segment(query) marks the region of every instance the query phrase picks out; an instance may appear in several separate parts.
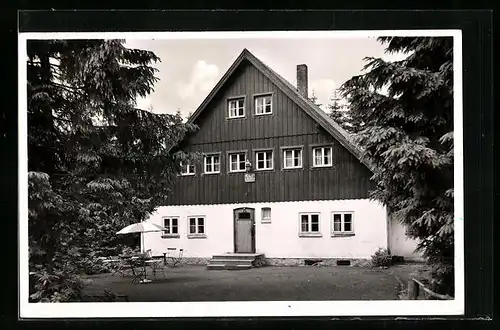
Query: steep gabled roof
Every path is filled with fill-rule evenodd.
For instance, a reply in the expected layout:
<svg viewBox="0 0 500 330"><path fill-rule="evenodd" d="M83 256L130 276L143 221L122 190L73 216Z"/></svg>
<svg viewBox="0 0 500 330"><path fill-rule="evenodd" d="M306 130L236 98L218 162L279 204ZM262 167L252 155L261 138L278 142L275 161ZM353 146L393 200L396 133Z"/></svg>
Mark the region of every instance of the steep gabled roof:
<svg viewBox="0 0 500 330"><path fill-rule="evenodd" d="M372 165L362 157L363 152L361 148L356 145L352 140L351 136L339 125L322 110L316 105L308 99L302 96L295 87L273 70L261 61L245 48L222 77L216 85L189 119L187 123L193 123L239 66L245 59L253 65L282 91L296 103L304 111L343 146L350 152L369 169L372 170Z"/></svg>

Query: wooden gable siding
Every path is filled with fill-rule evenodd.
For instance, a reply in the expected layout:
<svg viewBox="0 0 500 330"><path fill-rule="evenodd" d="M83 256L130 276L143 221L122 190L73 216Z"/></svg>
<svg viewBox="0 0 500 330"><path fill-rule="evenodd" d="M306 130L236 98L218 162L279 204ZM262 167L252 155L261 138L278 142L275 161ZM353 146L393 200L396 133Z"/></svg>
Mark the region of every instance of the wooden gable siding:
<svg viewBox="0 0 500 330"><path fill-rule="evenodd" d="M221 174L202 174L202 161L196 165L196 176L180 176L174 185L169 200L170 205L212 204L231 203L345 199L367 198L373 183L369 179L372 173L344 147L325 131L290 99L253 66L246 65L238 69L223 89L200 115L195 122L201 129L186 142L184 150L203 153L220 152ZM244 182L244 173L229 173L229 151L239 151L246 150L248 158L255 168L255 149L272 148L274 152L274 171L255 171L256 182L248 183ZM287 146L302 146L303 150L302 169L283 170L283 152L281 148ZM321 168L312 168L312 146L325 145L332 146L333 167ZM273 92L273 115L254 116L253 94ZM246 95L245 119L227 119L227 97Z"/></svg>
<svg viewBox="0 0 500 330"><path fill-rule="evenodd" d="M225 87L214 99L194 123L200 126L200 130L190 139L190 144L210 143L217 141L228 141L267 138L278 136L293 136L303 134L316 133L316 123L288 97L251 64L243 64L228 81ZM272 93L273 115L254 116L254 94ZM228 99L237 96L245 96L245 118L227 119L228 113L227 107Z"/></svg>

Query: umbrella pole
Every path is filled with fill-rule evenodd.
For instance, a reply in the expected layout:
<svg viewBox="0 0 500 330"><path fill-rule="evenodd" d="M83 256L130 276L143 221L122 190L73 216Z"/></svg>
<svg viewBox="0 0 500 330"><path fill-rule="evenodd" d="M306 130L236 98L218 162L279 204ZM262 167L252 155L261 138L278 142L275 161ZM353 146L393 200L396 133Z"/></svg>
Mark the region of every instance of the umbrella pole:
<svg viewBox="0 0 500 330"><path fill-rule="evenodd" d="M144 253L144 234L142 231L140 235L141 245L141 253Z"/></svg>

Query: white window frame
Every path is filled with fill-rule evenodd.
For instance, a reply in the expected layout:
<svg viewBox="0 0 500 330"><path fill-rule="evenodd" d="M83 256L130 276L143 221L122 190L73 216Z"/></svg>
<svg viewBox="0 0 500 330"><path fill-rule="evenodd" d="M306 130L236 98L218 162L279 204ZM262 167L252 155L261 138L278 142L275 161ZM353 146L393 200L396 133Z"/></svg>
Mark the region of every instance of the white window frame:
<svg viewBox="0 0 500 330"><path fill-rule="evenodd" d="M267 94L263 95L258 95L254 96L254 110L255 108L254 114L257 116L265 115L269 115L273 113L273 99L272 94ZM266 111L266 105L269 105L269 111ZM269 99L269 103L265 101ZM259 111L260 108L260 113Z"/></svg>
<svg viewBox="0 0 500 330"><path fill-rule="evenodd" d="M261 210L261 223L271 223L272 213L270 212L272 212L270 207L262 207ZM270 210L269 211L269 216L267 217L264 216L264 211Z"/></svg>
<svg viewBox="0 0 500 330"><path fill-rule="evenodd" d="M185 163L185 164L182 162L180 163L181 169L180 175L183 176L191 176L195 175L195 165L188 162ZM191 170L192 168L192 172Z"/></svg>
<svg viewBox="0 0 500 330"><path fill-rule="evenodd" d="M238 118L244 118L245 116L245 98L243 97L236 97L234 98L228 99L228 117L229 119ZM240 101L242 102L242 106L238 106ZM232 113L233 109L234 111L234 116ZM240 114L240 110L242 110L242 114Z"/></svg>
<svg viewBox="0 0 500 330"><path fill-rule="evenodd" d="M334 236L341 236L350 235L348 236L354 235L354 212L352 211L332 211L331 214L331 235ZM345 215L347 214L351 215L351 230L346 232L345 227ZM340 231L336 231L335 228L334 216L338 214L341 216L340 225Z"/></svg>
<svg viewBox="0 0 500 330"><path fill-rule="evenodd" d="M302 168L303 164L303 149L300 147L291 147L287 148L283 148L283 169L295 169ZM286 156L287 152L292 152L292 160L296 159L295 158L294 152L296 152L298 151L300 155L298 159L299 159L299 165L297 166L294 165L290 166L286 166Z"/></svg>
<svg viewBox="0 0 500 330"><path fill-rule="evenodd" d="M321 213L319 212L302 212L300 213L299 214L299 237L322 237L321 230ZM317 215L318 217L318 231L312 231L312 215ZM302 216L304 216L305 215L309 216L308 217L308 230L303 232L302 227Z"/></svg>
<svg viewBox="0 0 500 330"><path fill-rule="evenodd" d="M178 216L166 216L162 217L162 224L164 228L162 235L162 238L176 238L180 237L179 229L179 225L180 219ZM176 227L177 231L176 233L173 233L173 228ZM169 224L167 228L166 224L166 220L169 220ZM173 220L176 220L176 224L174 227L173 223Z"/></svg>
<svg viewBox="0 0 500 330"><path fill-rule="evenodd" d="M332 167L333 165L333 148L330 146L319 146L317 147L313 147L312 150L312 158L313 167ZM324 160L325 156L325 152L326 148L330 150L330 154L329 159L330 163L325 165ZM321 149L321 164L317 164L316 161L316 150L319 150L317 149Z"/></svg>
<svg viewBox="0 0 500 330"><path fill-rule="evenodd" d="M229 171L231 173L245 172L246 168L245 169L246 156L246 152L241 151L243 152L230 152L228 153ZM233 169L232 165L235 163L238 165L238 169L234 170ZM233 156L234 156L238 157L234 163L233 160ZM239 168L242 162L243 166L243 170ZM243 157L242 159L240 158Z"/></svg>
<svg viewBox="0 0 500 330"><path fill-rule="evenodd" d="M219 174L221 169L221 157L220 153L215 153L211 154L205 154L204 156L203 169L203 173L206 174ZM211 159L210 164L212 169L211 171L207 171L208 159ZM214 162L214 157L218 157L218 162ZM215 165L218 164L218 170L215 170Z"/></svg>
<svg viewBox="0 0 500 330"><path fill-rule="evenodd" d="M206 216L204 215L190 215L188 216L187 217L187 237L190 238L206 238ZM191 219L195 218L195 233L191 233ZM201 234L199 231L199 219L203 219L203 231Z"/></svg>
<svg viewBox="0 0 500 330"><path fill-rule="evenodd" d="M261 150L256 150L254 154L255 156L255 171L270 171L274 170L274 150L272 149L263 149ZM263 153L264 155L264 164L266 165L269 158L267 158L267 153L270 152L271 154L270 160L271 166L269 167L259 168L259 165L258 154Z"/></svg>

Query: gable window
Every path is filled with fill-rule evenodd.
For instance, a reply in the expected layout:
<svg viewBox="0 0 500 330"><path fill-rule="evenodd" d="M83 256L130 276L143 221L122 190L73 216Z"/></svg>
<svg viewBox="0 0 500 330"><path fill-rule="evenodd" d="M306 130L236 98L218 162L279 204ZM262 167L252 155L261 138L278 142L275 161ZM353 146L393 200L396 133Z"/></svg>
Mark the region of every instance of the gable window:
<svg viewBox="0 0 500 330"><path fill-rule="evenodd" d="M353 227L353 212L332 212L332 236L341 235L346 235L344 234L352 235L354 234Z"/></svg>
<svg viewBox="0 0 500 330"><path fill-rule="evenodd" d="M206 237L205 230L205 217L203 216L189 216L188 219L188 238L199 237Z"/></svg>
<svg viewBox="0 0 500 330"><path fill-rule="evenodd" d="M244 172L245 170L245 164L246 154L245 152L242 152L238 153L233 153L229 154L229 164L230 172Z"/></svg>
<svg viewBox="0 0 500 330"><path fill-rule="evenodd" d="M272 112L272 95L267 95L263 96L259 96L255 97L255 114L258 115L271 114Z"/></svg>
<svg viewBox="0 0 500 330"><path fill-rule="evenodd" d="M204 160L204 173L209 174L220 173L220 156L216 154L214 155L205 155Z"/></svg>
<svg viewBox="0 0 500 330"><path fill-rule="evenodd" d="M285 169L300 168L302 167L302 149L300 148L295 148L293 149L287 149L283 151L283 168Z"/></svg>
<svg viewBox="0 0 500 330"><path fill-rule="evenodd" d="M195 175L195 168L194 164L180 162L181 170L181 175L185 176L194 175Z"/></svg>
<svg viewBox="0 0 500 330"><path fill-rule="evenodd" d="M244 98L239 98L237 99L232 99L228 101L228 117L231 118L240 118L245 116L244 102Z"/></svg>
<svg viewBox="0 0 500 330"><path fill-rule="evenodd" d="M332 148L330 147L316 147L318 148L313 148L313 166L316 167L325 167L332 166Z"/></svg>
<svg viewBox="0 0 500 330"><path fill-rule="evenodd" d="M164 217L163 220L164 231L163 232L162 238L172 238L179 237L178 226L178 217Z"/></svg>
<svg viewBox="0 0 500 330"><path fill-rule="evenodd" d="M267 150L263 151L257 151L256 154L256 170L272 170L273 168L273 151L271 150Z"/></svg>
<svg viewBox="0 0 500 330"><path fill-rule="evenodd" d="M271 208L265 207L261 209L261 223L271 223Z"/></svg>
<svg viewBox="0 0 500 330"><path fill-rule="evenodd" d="M314 237L321 236L319 224L319 213L301 213L299 214L300 222L300 227L299 236L312 236Z"/></svg>

